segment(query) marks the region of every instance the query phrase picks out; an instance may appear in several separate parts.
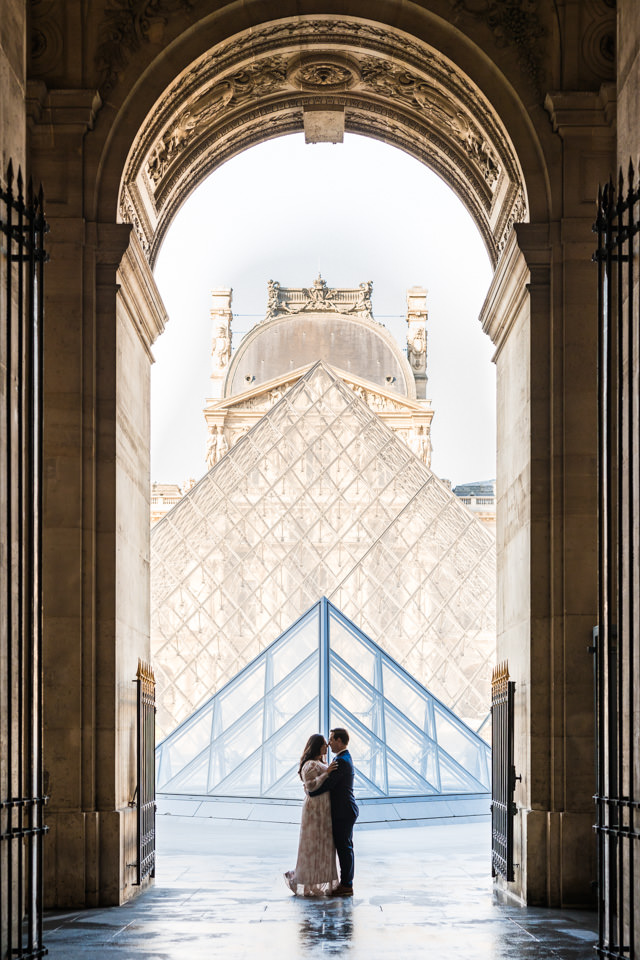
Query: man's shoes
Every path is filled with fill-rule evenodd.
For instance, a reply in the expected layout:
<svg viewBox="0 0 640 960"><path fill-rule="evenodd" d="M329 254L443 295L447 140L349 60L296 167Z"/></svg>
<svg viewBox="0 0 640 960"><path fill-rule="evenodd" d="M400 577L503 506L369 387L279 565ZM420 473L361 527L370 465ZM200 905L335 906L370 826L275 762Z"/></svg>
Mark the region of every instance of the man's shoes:
<svg viewBox="0 0 640 960"><path fill-rule="evenodd" d="M345 885L341 883L333 892L333 896L344 897L353 897L353 887Z"/></svg>

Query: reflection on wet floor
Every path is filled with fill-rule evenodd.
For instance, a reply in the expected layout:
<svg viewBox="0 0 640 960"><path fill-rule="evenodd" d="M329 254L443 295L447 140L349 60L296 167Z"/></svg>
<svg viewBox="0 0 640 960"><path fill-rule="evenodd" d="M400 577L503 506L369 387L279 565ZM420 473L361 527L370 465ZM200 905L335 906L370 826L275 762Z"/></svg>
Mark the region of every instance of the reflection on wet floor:
<svg viewBox="0 0 640 960"><path fill-rule="evenodd" d="M285 886L281 875L295 863L298 829L295 825L218 821L164 816L159 818L159 858L156 883L145 895L121 907L70 913L56 912L47 916L45 941L51 960L201 960L250 958L312 958L345 956L357 960L422 956L445 960L592 960L596 917L592 912L525 909L495 894L489 870L489 826L488 821L379 829L363 828L356 832L356 871L354 900L295 898Z"/></svg>

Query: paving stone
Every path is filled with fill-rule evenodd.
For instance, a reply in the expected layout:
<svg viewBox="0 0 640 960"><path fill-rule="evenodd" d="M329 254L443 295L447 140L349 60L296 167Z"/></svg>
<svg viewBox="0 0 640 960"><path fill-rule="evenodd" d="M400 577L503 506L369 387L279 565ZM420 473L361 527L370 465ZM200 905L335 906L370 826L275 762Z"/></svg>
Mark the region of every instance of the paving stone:
<svg viewBox="0 0 640 960"><path fill-rule="evenodd" d="M243 960L257 956L271 960L317 960L331 956L348 956L350 960L386 960L423 956L437 960L591 960L596 936L595 913L523 908L495 893L489 869L490 824L483 822L439 824L373 829L364 824L356 835L356 875L354 900L308 900L290 895L281 875L295 864L299 828L295 824L259 823L172 816L158 818L158 867L155 885L139 898L118 908L50 913L45 919L45 940L51 960L207 960Z"/></svg>

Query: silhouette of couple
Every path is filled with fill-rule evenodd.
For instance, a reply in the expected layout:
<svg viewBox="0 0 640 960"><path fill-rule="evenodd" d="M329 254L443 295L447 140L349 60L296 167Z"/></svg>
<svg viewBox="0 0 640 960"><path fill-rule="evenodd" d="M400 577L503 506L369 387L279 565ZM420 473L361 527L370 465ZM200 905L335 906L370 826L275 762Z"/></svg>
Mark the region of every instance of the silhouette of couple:
<svg viewBox="0 0 640 960"><path fill-rule="evenodd" d="M353 828L359 812L353 793L354 767L348 748L349 734L344 728L333 728L327 742L322 734L314 734L308 740L300 761L299 772L306 795L302 812L298 854L295 870L285 873L285 881L298 896L330 896L353 897L354 856L353 845ZM327 766L326 759L328 746L334 755L332 762ZM336 853L340 867L339 880L336 864Z"/></svg>

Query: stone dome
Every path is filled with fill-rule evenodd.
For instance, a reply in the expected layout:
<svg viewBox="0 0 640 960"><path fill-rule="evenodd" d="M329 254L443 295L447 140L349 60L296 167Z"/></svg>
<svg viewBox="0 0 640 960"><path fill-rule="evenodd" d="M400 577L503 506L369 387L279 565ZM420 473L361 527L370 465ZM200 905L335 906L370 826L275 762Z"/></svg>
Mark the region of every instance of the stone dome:
<svg viewBox="0 0 640 960"><path fill-rule="evenodd" d="M231 359L223 395L229 397L322 359L335 369L352 374L404 397L416 398L415 381L408 361L391 334L380 324L368 318L335 313L309 311L292 315L280 315L261 322L246 335Z"/></svg>

